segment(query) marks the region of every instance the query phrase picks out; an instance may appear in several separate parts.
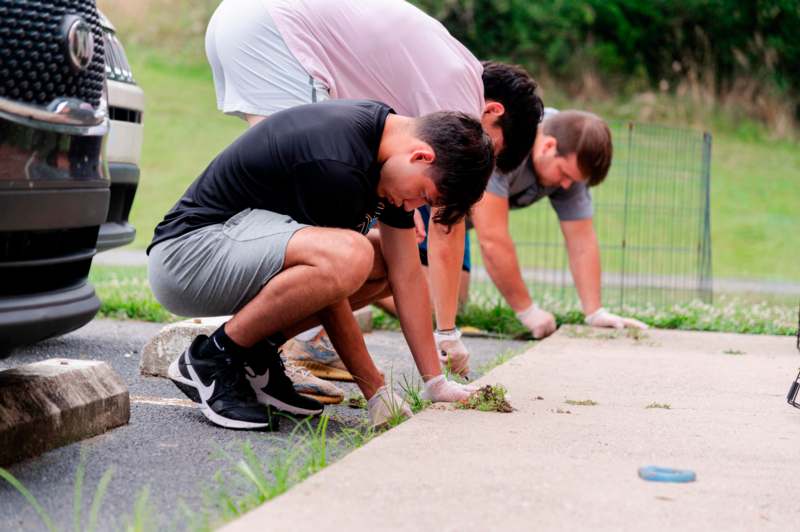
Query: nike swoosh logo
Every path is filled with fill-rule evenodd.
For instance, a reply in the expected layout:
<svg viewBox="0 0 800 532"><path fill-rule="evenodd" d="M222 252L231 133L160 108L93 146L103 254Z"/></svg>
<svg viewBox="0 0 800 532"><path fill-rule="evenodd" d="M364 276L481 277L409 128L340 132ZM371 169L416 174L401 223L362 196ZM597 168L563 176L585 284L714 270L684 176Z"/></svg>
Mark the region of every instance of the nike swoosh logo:
<svg viewBox="0 0 800 532"><path fill-rule="evenodd" d="M197 388L202 402L207 404L209 399L213 394L215 389L216 381L212 381L210 385L205 385L199 377L191 364L187 364L187 368L191 377Z"/></svg>
<svg viewBox="0 0 800 532"><path fill-rule="evenodd" d="M251 376L249 372L246 373L247 378L253 388L254 389L260 391L268 385L269 379L269 368L263 375L257 376ZM252 368L249 369L252 371Z"/></svg>

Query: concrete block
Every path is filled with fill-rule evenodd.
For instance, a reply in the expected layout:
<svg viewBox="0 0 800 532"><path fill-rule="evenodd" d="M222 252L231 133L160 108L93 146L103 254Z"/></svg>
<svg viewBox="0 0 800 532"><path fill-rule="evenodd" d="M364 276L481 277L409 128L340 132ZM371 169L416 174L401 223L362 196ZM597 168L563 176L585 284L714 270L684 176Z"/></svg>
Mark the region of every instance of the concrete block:
<svg viewBox="0 0 800 532"><path fill-rule="evenodd" d="M354 311L354 316L359 324L360 329L364 333L368 333L372 332L373 328L373 319L371 307L367 306Z"/></svg>
<svg viewBox="0 0 800 532"><path fill-rule="evenodd" d="M195 337L201 334L209 335L231 317L222 315L221 317L197 318L182 321L167 325L146 344L142 350L140 365L140 374L147 376L166 377L169 364L187 348Z"/></svg>
<svg viewBox="0 0 800 532"><path fill-rule="evenodd" d="M98 361L61 359L57 358L10 369L0 372L0 465L10 464L42 453L51 449L106 432L112 428L128 423L130 416L130 402L127 386L108 364Z"/></svg>
<svg viewBox="0 0 800 532"><path fill-rule="evenodd" d="M143 347L140 365L141 375L166 377L168 365L186 349L197 335L204 334L209 335L230 318L230 316L222 316L206 318L195 318L171 324L166 326ZM367 333L372 331L372 312L368 306L353 312L362 332Z"/></svg>

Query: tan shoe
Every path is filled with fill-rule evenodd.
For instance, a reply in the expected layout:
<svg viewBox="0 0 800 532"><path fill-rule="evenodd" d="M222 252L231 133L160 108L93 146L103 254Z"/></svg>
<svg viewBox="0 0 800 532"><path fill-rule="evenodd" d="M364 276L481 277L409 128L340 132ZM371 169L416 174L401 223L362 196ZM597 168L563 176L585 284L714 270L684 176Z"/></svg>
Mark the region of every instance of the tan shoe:
<svg viewBox="0 0 800 532"><path fill-rule="evenodd" d="M291 340L283 345L283 352L285 357L296 365L304 367L317 377L323 379L347 382L354 382L354 379L332 346L325 331L321 330L316 336L308 341Z"/></svg>
<svg viewBox="0 0 800 532"><path fill-rule="evenodd" d="M290 359L284 358L285 373L291 381L296 392L300 394L314 399L324 404L338 404L342 402L344 398L344 393L340 388L329 382L316 377L308 370L303 367L297 365Z"/></svg>

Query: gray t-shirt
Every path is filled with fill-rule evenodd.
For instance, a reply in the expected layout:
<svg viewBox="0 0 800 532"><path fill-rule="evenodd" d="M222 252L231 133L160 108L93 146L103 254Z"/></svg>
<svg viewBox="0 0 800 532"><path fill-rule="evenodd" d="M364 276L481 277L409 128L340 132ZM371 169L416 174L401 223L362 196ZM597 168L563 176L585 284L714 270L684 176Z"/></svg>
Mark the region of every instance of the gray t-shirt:
<svg viewBox="0 0 800 532"><path fill-rule="evenodd" d="M552 206L560 221L571 221L591 218L593 214L592 202L589 189L584 183L575 183L566 190L560 187L544 187L538 183L533 165L532 158L529 154L520 166L508 174L503 174L496 172L492 175L487 186L487 191L502 197L508 198L510 209L522 208L532 204L545 197L549 197Z"/></svg>
<svg viewBox="0 0 800 532"><path fill-rule="evenodd" d="M492 193L509 199L509 206L513 209L525 207L532 204L545 197L549 197L551 204L561 221L571 221L591 218L593 214L591 195L588 187L581 183L575 183L566 190L560 187L543 187L538 182L530 153L519 167L507 174L495 172L491 177L486 190ZM556 109L547 107L544 111L543 120L559 112Z"/></svg>

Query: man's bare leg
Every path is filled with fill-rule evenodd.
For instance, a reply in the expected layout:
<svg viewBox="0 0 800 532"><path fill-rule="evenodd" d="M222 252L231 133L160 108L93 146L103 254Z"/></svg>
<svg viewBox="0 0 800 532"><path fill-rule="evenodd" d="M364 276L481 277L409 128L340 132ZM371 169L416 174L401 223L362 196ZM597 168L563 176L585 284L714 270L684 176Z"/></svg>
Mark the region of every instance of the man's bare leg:
<svg viewBox="0 0 800 532"><path fill-rule="evenodd" d="M330 305L347 298L362 287L373 266L373 248L366 238L350 230L313 227L298 230L289 241L286 251L283 270L271 279L258 294L227 322L224 332L237 344L243 347L249 347L278 332L290 335L298 322Z"/></svg>
<svg viewBox="0 0 800 532"><path fill-rule="evenodd" d="M351 306L347 300L341 300L335 304L327 307L318 313L334 347L345 365L353 376L357 385L367 399L371 398L384 383L383 378L369 355L362 333L353 315Z"/></svg>
<svg viewBox="0 0 800 532"><path fill-rule="evenodd" d="M329 332L332 342L367 399L383 384L383 379L371 359L347 298L351 296L356 305L362 305L386 293L385 269L381 259L376 266L373 244L357 233L346 230L310 227L299 230L290 240L287 248L283 270L269 281L256 296L225 325L225 333L238 345L248 347L278 332L289 337L321 322Z"/></svg>
<svg viewBox="0 0 800 532"><path fill-rule="evenodd" d="M248 127L252 127L263 120L267 118L267 116L260 115L244 114L243 116L244 120L248 123Z"/></svg>
<svg viewBox="0 0 800 532"><path fill-rule="evenodd" d="M377 230L372 230L367 236L373 247L374 263L367 282L354 294L349 299L350 310L376 301L387 296L390 292L387 268L381 251L380 236ZM418 359L415 355L415 363L424 380L441 373L441 367L438 359L430 360ZM355 375L360 369L351 369L347 359L348 355L347 349L361 348L357 345L340 348L334 340L334 334L325 327L337 352L345 365L358 382L359 376ZM298 325L298 330L303 330L319 324L319 315L311 316ZM351 314L352 323L356 324L355 320ZM284 331L287 336L293 331ZM364 378L369 378L368 373Z"/></svg>
<svg viewBox="0 0 800 532"><path fill-rule="evenodd" d="M387 275L377 239L369 234L368 238L373 246L373 267L365 283L353 294L349 298L350 307L353 311L359 309L391 294L388 283ZM299 333L323 324L318 314L313 314L281 331L287 339Z"/></svg>

